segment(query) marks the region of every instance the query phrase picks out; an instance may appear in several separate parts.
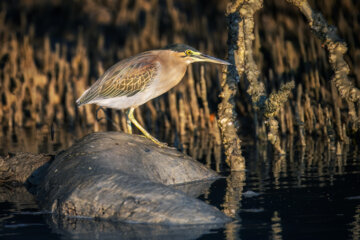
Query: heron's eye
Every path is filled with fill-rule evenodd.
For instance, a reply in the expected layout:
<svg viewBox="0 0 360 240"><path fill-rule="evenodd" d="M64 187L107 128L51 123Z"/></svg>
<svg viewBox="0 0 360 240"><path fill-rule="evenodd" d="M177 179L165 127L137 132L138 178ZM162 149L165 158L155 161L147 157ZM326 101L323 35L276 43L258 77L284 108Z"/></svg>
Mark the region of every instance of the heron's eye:
<svg viewBox="0 0 360 240"><path fill-rule="evenodd" d="M188 49L188 50L185 51L185 54L188 56L192 55L193 52L192 51Z"/></svg>

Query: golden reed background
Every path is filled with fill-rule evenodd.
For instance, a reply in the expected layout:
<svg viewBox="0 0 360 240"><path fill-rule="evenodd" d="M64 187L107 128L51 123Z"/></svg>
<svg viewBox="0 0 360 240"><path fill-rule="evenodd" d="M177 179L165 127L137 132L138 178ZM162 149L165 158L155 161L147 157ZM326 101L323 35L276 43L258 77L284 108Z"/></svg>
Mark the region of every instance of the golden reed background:
<svg viewBox="0 0 360 240"><path fill-rule="evenodd" d="M119 60L145 50L162 47L172 42L184 42L214 56L225 58L227 46L227 34L225 12L227 1L123 0L81 0L71 1L49 0L7 0L0 3L0 125L3 130L18 127L31 127L48 133L55 127L69 126L77 131L93 131L119 129L126 131L124 114L120 111L108 110L117 127L106 121L97 122L95 118L96 106L91 105L77 109L74 102L86 88L98 78L103 71ZM296 8L283 1L265 1L264 6L255 16L255 60L261 71L261 79L265 84L268 93L279 88L280 84L295 79L296 86L288 101L278 115L280 135L297 137L299 129L304 129L307 135L324 137L331 142L349 143L360 139L359 128L360 107L358 103L352 108L341 98L330 80L332 73L325 50L310 30L305 19ZM189 148L193 154L204 154L194 150L221 145L221 140L216 121L217 104L219 103L221 67L194 65L181 84L167 94L148 103L136 111L137 119L160 139L185 149ZM334 1L336 0L310 1L312 6L323 13L328 22L337 26L341 37L348 43L349 50L345 58L351 68L350 80L360 88L360 22L359 15L360 3L355 0ZM246 92L248 85L247 81L243 80L239 82L237 109L243 135L254 134L253 111L250 98ZM266 126L259 125L260 130Z"/></svg>

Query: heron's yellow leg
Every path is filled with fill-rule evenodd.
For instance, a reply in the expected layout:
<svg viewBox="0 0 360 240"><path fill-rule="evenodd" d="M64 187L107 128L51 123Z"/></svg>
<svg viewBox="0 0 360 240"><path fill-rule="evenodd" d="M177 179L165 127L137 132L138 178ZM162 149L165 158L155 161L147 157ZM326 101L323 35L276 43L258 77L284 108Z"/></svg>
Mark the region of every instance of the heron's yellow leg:
<svg viewBox="0 0 360 240"><path fill-rule="evenodd" d="M132 129L131 120L129 119L129 115L128 113L126 117L127 125L128 133L131 134L132 134Z"/></svg>
<svg viewBox="0 0 360 240"><path fill-rule="evenodd" d="M130 108L128 112L128 118L131 122L132 123L144 134L144 136L151 140L155 143L161 147L165 147L167 145L163 143L162 143L155 138L149 133L138 123L133 114L134 110L134 108Z"/></svg>

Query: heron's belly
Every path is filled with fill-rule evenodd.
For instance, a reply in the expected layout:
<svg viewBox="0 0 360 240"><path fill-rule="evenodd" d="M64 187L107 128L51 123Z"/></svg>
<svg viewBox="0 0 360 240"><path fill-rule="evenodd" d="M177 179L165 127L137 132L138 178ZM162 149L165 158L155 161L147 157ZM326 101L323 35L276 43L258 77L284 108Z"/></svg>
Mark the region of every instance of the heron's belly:
<svg viewBox="0 0 360 240"><path fill-rule="evenodd" d="M156 97L164 93L165 92L160 92L148 91L144 90L146 91L141 92L129 97L126 96L114 97L115 98L97 99L95 100L90 102L98 105L110 108L121 109L126 109L131 107L135 107L139 106Z"/></svg>

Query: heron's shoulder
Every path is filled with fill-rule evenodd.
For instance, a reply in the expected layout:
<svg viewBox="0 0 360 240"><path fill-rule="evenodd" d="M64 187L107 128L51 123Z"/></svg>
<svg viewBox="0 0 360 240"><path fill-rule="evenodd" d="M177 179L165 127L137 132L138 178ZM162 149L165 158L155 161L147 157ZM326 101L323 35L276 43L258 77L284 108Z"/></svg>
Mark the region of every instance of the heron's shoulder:
<svg viewBox="0 0 360 240"><path fill-rule="evenodd" d="M159 51L153 50L154 51L149 51L140 53L136 55L124 59L118 62L106 71L110 72L122 69L133 68L139 68L144 67L151 64L158 64L156 63L160 61L159 55Z"/></svg>

